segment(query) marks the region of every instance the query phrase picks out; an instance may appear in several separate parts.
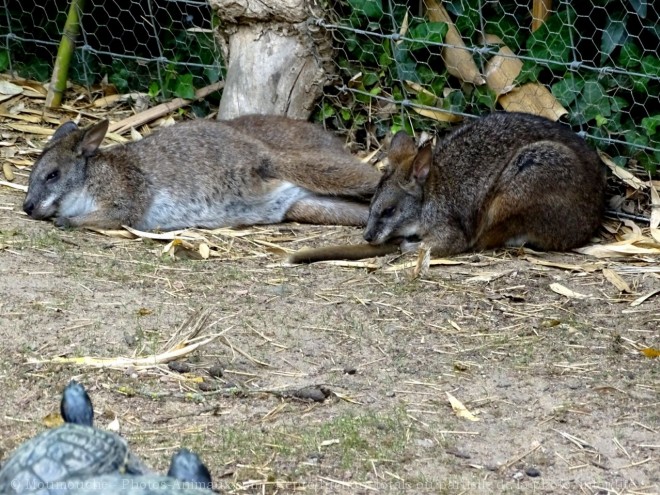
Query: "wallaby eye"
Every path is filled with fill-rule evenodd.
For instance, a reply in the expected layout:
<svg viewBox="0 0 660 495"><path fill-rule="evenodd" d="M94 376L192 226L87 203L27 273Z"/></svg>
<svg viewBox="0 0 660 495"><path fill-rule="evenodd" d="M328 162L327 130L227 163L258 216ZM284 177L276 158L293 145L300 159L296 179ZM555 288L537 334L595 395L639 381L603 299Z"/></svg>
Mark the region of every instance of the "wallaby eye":
<svg viewBox="0 0 660 495"><path fill-rule="evenodd" d="M47 175L46 180L46 181L51 182L58 179L60 174L59 171L60 170L55 170L53 171Z"/></svg>
<svg viewBox="0 0 660 495"><path fill-rule="evenodd" d="M394 206L390 206L382 211L381 216L381 217L385 218L390 217L392 216L395 210L395 208Z"/></svg>

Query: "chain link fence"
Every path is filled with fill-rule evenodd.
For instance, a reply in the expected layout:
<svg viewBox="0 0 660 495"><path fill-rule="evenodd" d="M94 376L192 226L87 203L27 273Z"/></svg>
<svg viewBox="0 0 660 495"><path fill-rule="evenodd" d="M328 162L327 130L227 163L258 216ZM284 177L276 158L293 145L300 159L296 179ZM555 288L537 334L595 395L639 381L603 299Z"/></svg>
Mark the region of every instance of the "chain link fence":
<svg viewBox="0 0 660 495"><path fill-rule="evenodd" d="M555 1L424 0L408 2L388 0L344 0L336 3L330 18L318 21L332 32L338 54L337 63L341 79L333 90L326 93L320 111L323 118L363 139L367 133L378 139L393 127L419 131L500 109L526 111L564 120L596 146L608 152L618 164L639 165L654 171L660 159L660 61L658 57L660 38L657 4L638 0L573 2Z"/></svg>
<svg viewBox="0 0 660 495"><path fill-rule="evenodd" d="M336 49L337 78L327 88L314 117L331 128L342 130L356 143L367 149L394 129L405 128L410 131L430 130L498 109L528 111L563 120L622 165L655 170L660 159L660 60L658 56L660 30L657 4L641 0L595 0L584 2L541 0L421 0L404 2L392 0L340 0L328 3L325 17L315 21L331 33ZM224 70L219 49L214 38L214 14L204 0L85 1L81 33L71 69L71 80L88 85L98 84L105 78L121 92L140 90L158 98L191 97L195 89L222 79ZM34 79L48 80L68 9L68 0L27 1L2 0L6 16L0 16L0 72L10 70Z"/></svg>
<svg viewBox="0 0 660 495"><path fill-rule="evenodd" d="M72 58L69 74L70 80L89 87L104 82L112 83L119 92L143 91L158 99L166 99L176 96L187 98L194 96L194 89L217 81L223 77L223 63L213 34L214 20L210 7L204 0L86 0L83 4L77 47ZM66 0L26 1L19 0L1 0L5 15L0 15L0 72L12 71L23 77L44 81L49 80L67 16L70 2Z"/></svg>

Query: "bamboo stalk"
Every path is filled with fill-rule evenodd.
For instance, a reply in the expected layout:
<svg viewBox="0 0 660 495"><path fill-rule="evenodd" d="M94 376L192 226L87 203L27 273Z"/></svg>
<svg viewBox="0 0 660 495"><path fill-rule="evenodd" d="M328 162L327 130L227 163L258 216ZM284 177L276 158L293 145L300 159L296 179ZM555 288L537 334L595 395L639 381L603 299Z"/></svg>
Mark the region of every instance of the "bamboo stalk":
<svg viewBox="0 0 660 495"><path fill-rule="evenodd" d="M60 106L61 101L66 85L71 58L75 47L75 43L80 30L80 14L82 13L84 5L84 0L72 0L64 27L62 38L59 46L56 60L48 92L45 103L47 107L54 108Z"/></svg>
<svg viewBox="0 0 660 495"><path fill-rule="evenodd" d="M531 27L533 33L535 31L541 27L547 18L552 8L552 0L534 0L532 10L532 23Z"/></svg>

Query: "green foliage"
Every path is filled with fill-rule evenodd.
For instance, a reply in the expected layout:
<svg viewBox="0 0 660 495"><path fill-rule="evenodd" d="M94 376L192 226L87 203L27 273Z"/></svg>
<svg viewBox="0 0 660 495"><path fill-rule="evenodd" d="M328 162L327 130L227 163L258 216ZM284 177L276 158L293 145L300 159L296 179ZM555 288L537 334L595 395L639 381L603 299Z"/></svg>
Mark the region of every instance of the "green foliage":
<svg viewBox="0 0 660 495"><path fill-rule="evenodd" d="M483 34L496 35L524 62L515 84L534 82L545 85L569 112L569 122L577 130L586 130L595 145L616 157L634 158L653 172L660 156L660 136L657 110L660 106L660 60L657 55L660 33L659 15L642 0L595 0L591 2L560 2L542 25L533 33L530 28L531 2L484 2L477 0L442 0L468 47L481 48ZM342 29L337 31L338 45L342 48L338 62L346 77L348 92L326 96L316 117L330 126L348 130L359 140L365 121L377 138L398 129L421 130L445 125L424 118L411 110L409 104L439 108L455 112L479 115L498 109L497 96L485 86L472 86L448 74L439 54L448 29L445 23L428 22L421 2L366 0L345 0L337 3L338 23L360 30ZM474 62L482 71L498 45L491 45L491 53L473 53ZM392 101L405 104L396 107L387 105Z"/></svg>
<svg viewBox="0 0 660 495"><path fill-rule="evenodd" d="M174 3L158 5L159 16L147 19L140 15L133 15L129 8L114 0L106 3L88 5L83 18L83 28L86 33L85 41L93 48L99 49L100 53L82 47L82 36L72 58L68 78L76 83L92 86L105 78L121 92L148 91L152 98L165 99L174 96L189 98L194 96L195 89L219 81L223 76L219 53L212 31L189 29L193 20L182 19L183 14ZM0 71L8 70L10 61L20 76L41 81L49 81L66 14L51 0L46 0L45 8L50 15L41 17L30 16L30 10L15 0L6 4L9 14L7 26L0 22L0 36L11 33L22 39L21 43L11 41L8 50L0 49ZM109 18L113 18L129 34L135 26L129 23L149 23L148 30L157 36L138 38L136 42L118 32L112 31L108 37ZM100 12L105 15L102 23L88 22ZM137 2L133 8L141 11ZM112 15L107 12L114 8Z"/></svg>
<svg viewBox="0 0 660 495"><path fill-rule="evenodd" d="M5 50L0 50L0 72L6 71L9 67L9 53Z"/></svg>

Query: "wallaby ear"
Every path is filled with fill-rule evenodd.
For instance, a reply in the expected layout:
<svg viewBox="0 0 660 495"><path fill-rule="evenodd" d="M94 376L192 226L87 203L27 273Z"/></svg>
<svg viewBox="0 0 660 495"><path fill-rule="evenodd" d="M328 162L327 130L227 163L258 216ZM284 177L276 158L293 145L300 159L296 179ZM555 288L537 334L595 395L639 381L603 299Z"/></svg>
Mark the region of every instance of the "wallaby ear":
<svg viewBox="0 0 660 495"><path fill-rule="evenodd" d="M433 152L432 141L428 140L421 148L418 152L413 162L413 170L412 175L417 182L421 184L425 182L428 176L433 159Z"/></svg>
<svg viewBox="0 0 660 495"><path fill-rule="evenodd" d="M417 148L414 139L408 135L405 131L401 130L394 135L391 141L388 154L388 160L390 164L390 167L398 167L410 163L417 153Z"/></svg>
<svg viewBox="0 0 660 495"><path fill-rule="evenodd" d="M102 142L108 130L109 122L108 118L97 123L84 130L83 136L78 148L81 155L89 157L95 153Z"/></svg>
<svg viewBox="0 0 660 495"><path fill-rule="evenodd" d="M78 126L72 121L68 121L57 128L55 132L51 138L50 143L53 143L78 130Z"/></svg>

